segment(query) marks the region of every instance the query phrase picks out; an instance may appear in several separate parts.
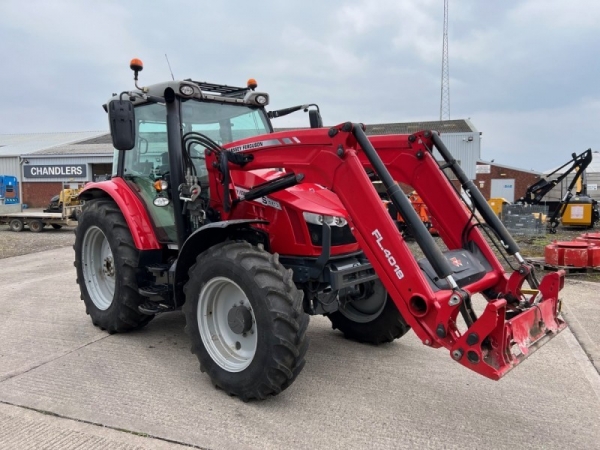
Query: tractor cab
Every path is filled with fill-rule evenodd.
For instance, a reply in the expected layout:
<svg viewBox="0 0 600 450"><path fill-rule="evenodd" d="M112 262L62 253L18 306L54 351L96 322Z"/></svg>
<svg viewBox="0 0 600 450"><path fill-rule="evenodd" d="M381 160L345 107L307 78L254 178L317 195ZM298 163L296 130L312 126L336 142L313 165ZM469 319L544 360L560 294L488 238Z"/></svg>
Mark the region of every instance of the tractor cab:
<svg viewBox="0 0 600 450"><path fill-rule="evenodd" d="M114 140L115 150L113 174L122 177L142 198L155 225L158 239L163 242L178 242L173 200L167 201L166 191L170 183L176 186L186 183L186 175L196 179L190 183L201 187L200 194L208 201L208 174L204 158L206 146L197 140L183 148L181 136L193 136L200 133L219 145L224 145L234 141L272 132L272 126L264 108L268 103L268 94L255 92L250 87L243 88L187 80L162 83L141 88L139 91L112 97L118 102L126 95L133 106L131 125L134 138L132 147L126 151L121 151ZM169 104L173 105L170 123L167 111ZM181 169L184 165L190 168L188 175ZM170 145L169 139L176 141L176 145ZM173 99L164 99L172 92ZM114 139L116 130L112 129Z"/></svg>
<svg viewBox="0 0 600 450"><path fill-rule="evenodd" d="M236 141L272 133L273 129L270 119L283 116L302 109L309 113L311 128L322 127L322 121L317 105L313 104L296 106L280 110L267 112L265 108L269 103L269 94L256 91L257 85L255 79L249 79L246 87L236 87L187 79L182 81L170 81L143 87L138 86L137 77L143 66L140 60L133 60L131 65L138 90L114 95L104 107L109 114L113 143L115 147L113 174L126 180L143 200L155 226L158 239L162 242L180 242L198 227L187 229L186 224L177 224L178 218L174 211L184 211L185 207L178 195L169 197L168 190L170 184L190 192L188 198L203 197L205 205L209 204L209 182L204 153L216 145L220 147ZM199 216L195 223L202 224L203 219Z"/></svg>

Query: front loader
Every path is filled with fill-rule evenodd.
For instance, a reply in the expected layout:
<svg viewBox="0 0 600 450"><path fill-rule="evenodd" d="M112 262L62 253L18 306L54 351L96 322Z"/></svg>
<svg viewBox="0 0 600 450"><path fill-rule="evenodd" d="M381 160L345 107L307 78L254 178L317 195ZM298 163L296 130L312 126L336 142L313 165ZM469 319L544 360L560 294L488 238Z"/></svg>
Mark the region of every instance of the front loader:
<svg viewBox="0 0 600 450"><path fill-rule="evenodd" d="M451 156L436 132L426 131L408 135L366 137L362 125L350 123L323 129L318 111L310 110L311 129L274 133L270 119L309 105L267 113L268 95L257 90L253 79L245 89L184 79L143 87L116 95L106 104L117 163L111 180L88 184L80 196L85 202L74 247L78 281L86 308L94 324L112 333L138 329L158 314L183 309L194 355L215 386L246 400L274 395L289 387L303 368L308 344L307 330L309 314L324 314L347 338L377 344L401 338L411 327L426 346L447 348L453 360L489 378L498 379L566 326L558 316L564 272L546 275L539 283L532 268L521 257L517 246L478 191ZM367 170L379 177L426 258L416 261L372 185ZM441 251L394 180L412 185L424 200L449 251ZM483 236L480 215L519 267L508 275ZM468 210L442 171L450 168L470 197L474 209ZM482 314L477 318L470 299L479 292L488 302ZM447 162L441 169L431 154L435 146ZM141 62L133 60L136 85ZM466 324L466 330L456 325L459 313Z"/></svg>

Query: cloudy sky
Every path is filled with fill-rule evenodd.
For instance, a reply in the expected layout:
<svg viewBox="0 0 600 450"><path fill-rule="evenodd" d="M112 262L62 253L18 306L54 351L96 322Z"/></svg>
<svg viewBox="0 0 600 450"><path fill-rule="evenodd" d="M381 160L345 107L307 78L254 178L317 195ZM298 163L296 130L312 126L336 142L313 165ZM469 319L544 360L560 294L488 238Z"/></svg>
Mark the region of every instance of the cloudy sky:
<svg viewBox="0 0 600 450"><path fill-rule="evenodd" d="M443 9L443 0L305 0L207 1L79 0L25 1L0 0L0 46L2 99L0 103L0 133L107 130L107 119L101 107L111 93L133 87L128 61L139 56L146 64L140 79L147 85L170 78L165 56L167 52L175 77L242 85L250 76L258 79L260 89L270 93L272 109L310 102L319 103L326 125L350 120L371 123L439 120ZM541 171L565 162L571 153L600 148L599 128L600 122L600 3L596 0L450 0L449 41L451 119L470 118L482 134L482 159ZM302 112L279 119L275 126L304 126L308 119Z"/></svg>

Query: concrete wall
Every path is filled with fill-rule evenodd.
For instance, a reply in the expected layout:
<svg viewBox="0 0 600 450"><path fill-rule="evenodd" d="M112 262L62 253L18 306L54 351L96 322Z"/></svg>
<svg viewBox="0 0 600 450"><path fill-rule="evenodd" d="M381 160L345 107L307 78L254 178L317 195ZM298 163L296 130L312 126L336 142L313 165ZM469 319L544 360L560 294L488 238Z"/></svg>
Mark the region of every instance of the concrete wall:
<svg viewBox="0 0 600 450"><path fill-rule="evenodd" d="M490 199L491 185L491 179L514 179L515 181L514 199L515 201L524 195L528 187L539 180L539 175L527 171L523 171L516 169L510 169L490 164L490 173L484 174L480 173L476 175L475 183L486 199Z"/></svg>

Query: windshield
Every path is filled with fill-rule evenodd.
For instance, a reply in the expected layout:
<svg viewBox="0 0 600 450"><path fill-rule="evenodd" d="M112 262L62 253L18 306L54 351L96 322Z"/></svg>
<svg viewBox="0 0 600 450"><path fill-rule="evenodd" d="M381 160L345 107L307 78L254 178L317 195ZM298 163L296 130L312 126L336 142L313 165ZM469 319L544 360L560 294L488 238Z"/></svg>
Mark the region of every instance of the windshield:
<svg viewBox="0 0 600 450"><path fill-rule="evenodd" d="M166 105L155 103L137 106L135 110L137 143L133 149L125 152L123 171L124 178L134 183L154 222L160 241L176 241L172 204L165 207L157 207L152 204L156 194L153 184L156 179L167 178L170 170L169 163L166 117ZM249 137L270 133L270 126L264 110L253 106L212 102L203 102L191 99L182 101L181 114L183 134L194 131L204 134L221 145ZM204 147L195 143L190 153L203 190L208 195L207 171L204 158ZM114 162L118 161L118 151L115 152ZM116 174L116 163L112 172Z"/></svg>
<svg viewBox="0 0 600 450"><path fill-rule="evenodd" d="M182 102L181 113L183 134L190 132L198 132L204 134L221 145L227 144L234 141L268 133L270 133L270 126L263 109L246 105L235 105L213 102L202 102L195 100L186 100ZM133 150L126 152L125 156L124 175L148 175L152 173L159 175L167 168L168 162L168 153L166 119L166 107L161 104L147 104L136 107L137 137L137 143ZM198 145L193 149L203 155L203 147ZM207 172L205 167L197 167L198 174ZM204 166L203 162L194 158L197 166ZM119 153L115 152L115 162Z"/></svg>
<svg viewBox="0 0 600 450"><path fill-rule="evenodd" d="M187 100L182 103L182 116L183 134L192 131L204 134L221 145L270 132L269 125L263 110L256 107L217 103L200 102L193 100Z"/></svg>

